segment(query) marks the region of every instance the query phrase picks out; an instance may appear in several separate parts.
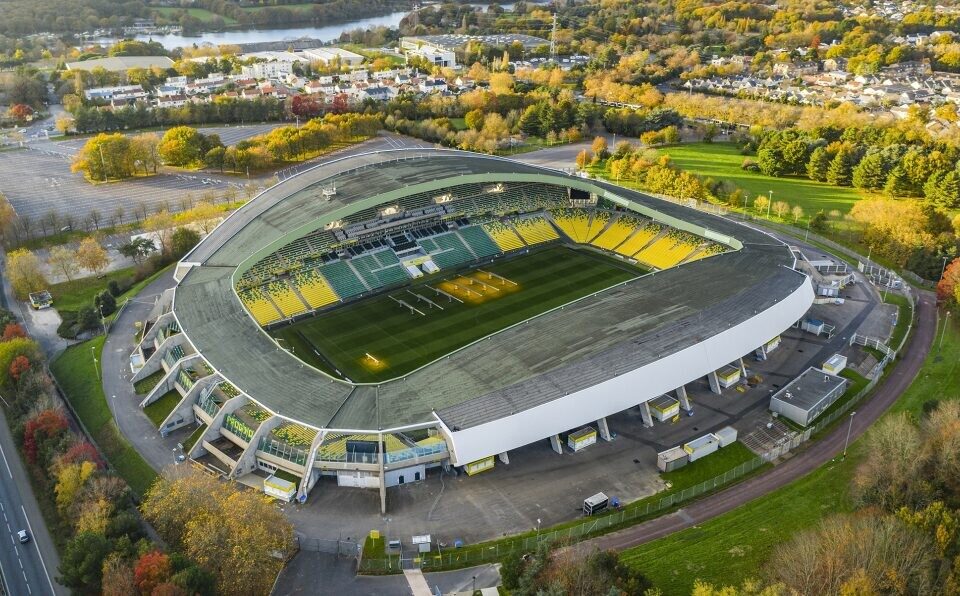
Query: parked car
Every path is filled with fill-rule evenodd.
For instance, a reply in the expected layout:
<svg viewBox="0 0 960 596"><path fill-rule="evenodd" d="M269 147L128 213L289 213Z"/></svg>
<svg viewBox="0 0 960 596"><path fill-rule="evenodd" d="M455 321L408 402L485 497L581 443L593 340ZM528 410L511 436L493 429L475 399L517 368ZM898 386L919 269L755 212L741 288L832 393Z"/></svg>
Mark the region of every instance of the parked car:
<svg viewBox="0 0 960 596"><path fill-rule="evenodd" d="M30 536L27 530L20 530L17 535L18 539L21 544L27 544L30 540Z"/></svg>

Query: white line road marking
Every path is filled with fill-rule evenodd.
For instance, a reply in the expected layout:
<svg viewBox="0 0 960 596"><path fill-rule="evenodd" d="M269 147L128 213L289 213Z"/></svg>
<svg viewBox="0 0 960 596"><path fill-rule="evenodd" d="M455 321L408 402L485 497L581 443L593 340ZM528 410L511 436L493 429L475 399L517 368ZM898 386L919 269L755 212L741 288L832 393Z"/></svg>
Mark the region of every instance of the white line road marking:
<svg viewBox="0 0 960 596"><path fill-rule="evenodd" d="M32 526L23 506L21 504L21 508L31 534L34 538L33 543L35 547L47 580L52 594L57 594L53 584L45 564L45 562L41 553L36 539L36 535L33 530Z"/></svg>
<svg viewBox="0 0 960 596"><path fill-rule="evenodd" d="M8 462L4 452L3 451L1 446L0 448L0 457L1 455L5 465L5 466L9 476L11 479L13 478L11 470Z"/></svg>

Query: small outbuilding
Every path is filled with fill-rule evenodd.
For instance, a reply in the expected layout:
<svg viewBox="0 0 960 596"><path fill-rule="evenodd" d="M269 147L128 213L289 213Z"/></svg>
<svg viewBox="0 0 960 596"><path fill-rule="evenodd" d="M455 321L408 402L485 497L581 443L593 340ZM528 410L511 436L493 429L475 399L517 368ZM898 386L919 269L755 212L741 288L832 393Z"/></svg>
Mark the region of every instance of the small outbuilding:
<svg viewBox="0 0 960 596"><path fill-rule="evenodd" d="M666 395L662 395L649 401L650 411L655 418L662 422L673 418L679 414L679 400Z"/></svg>
<svg viewBox="0 0 960 596"><path fill-rule="evenodd" d="M823 363L822 370L823 370L833 375L838 375L846 368L848 361L847 357L840 354L835 354Z"/></svg>
<svg viewBox="0 0 960 596"><path fill-rule="evenodd" d="M699 459L717 451L720 446L719 439L713 434L707 434L684 444L683 448L687 453L689 457L689 461L693 462Z"/></svg>
<svg viewBox="0 0 960 596"><path fill-rule="evenodd" d="M576 452L596 443L597 439L597 432L592 426L588 426L571 433L568 436L567 444L569 448Z"/></svg>
<svg viewBox="0 0 960 596"><path fill-rule="evenodd" d="M658 469L662 472L668 472L685 466L689 461L689 454L682 447L677 446L658 453L657 463Z"/></svg>
<svg viewBox="0 0 960 596"><path fill-rule="evenodd" d="M847 386L847 379L829 373L821 369L810 367L798 377L790 382L771 397L770 410L802 426L808 426L843 394Z"/></svg>
<svg viewBox="0 0 960 596"><path fill-rule="evenodd" d="M727 426L714 433L718 440L719 446L721 448L725 447L737 441L738 434L737 430L731 426Z"/></svg>

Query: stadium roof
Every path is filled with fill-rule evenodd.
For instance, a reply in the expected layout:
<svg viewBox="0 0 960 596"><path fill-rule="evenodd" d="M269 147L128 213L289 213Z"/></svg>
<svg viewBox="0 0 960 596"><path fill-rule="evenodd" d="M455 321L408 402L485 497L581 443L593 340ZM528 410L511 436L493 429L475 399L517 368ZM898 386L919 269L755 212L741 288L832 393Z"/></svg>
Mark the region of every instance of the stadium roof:
<svg viewBox="0 0 960 596"><path fill-rule="evenodd" d="M504 159L453 151L403 150L357 155L321 165L268 190L226 220L182 261L193 265L176 289L174 310L186 335L202 355L232 383L275 414L320 428L375 430L433 421L434 412L451 430L468 428L540 405L639 367L694 344L746 320L782 300L803 283L806 277L790 268L794 259L788 248L766 234L734 222L616 186ZM480 180L531 180L590 189L612 200L673 225L691 225L743 248L636 279L475 343L400 378L378 384L355 385L329 377L281 349L249 316L233 289L234 280L253 263L300 236L351 213L416 192ZM336 194L327 201L322 191L336 186Z"/></svg>

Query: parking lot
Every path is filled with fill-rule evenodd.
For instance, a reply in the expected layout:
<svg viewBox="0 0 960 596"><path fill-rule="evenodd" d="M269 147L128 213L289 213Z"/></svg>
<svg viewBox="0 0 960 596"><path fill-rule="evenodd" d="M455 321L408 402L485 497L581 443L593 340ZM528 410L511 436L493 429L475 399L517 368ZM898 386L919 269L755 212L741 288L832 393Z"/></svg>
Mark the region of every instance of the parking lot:
<svg viewBox="0 0 960 596"><path fill-rule="evenodd" d="M159 174L155 176L101 184L90 184L81 175L70 172L70 158L66 149L57 144L50 143L25 149L0 152L0 187L21 218L28 217L34 230L39 230L38 221L54 212L63 226L69 216L77 224L81 224L95 209L101 216L101 222L120 223L143 219L143 213L151 214L164 207L173 212L189 207L190 195L195 202L211 191L219 196L232 187L239 197L246 180L239 179L229 180L205 174Z"/></svg>

